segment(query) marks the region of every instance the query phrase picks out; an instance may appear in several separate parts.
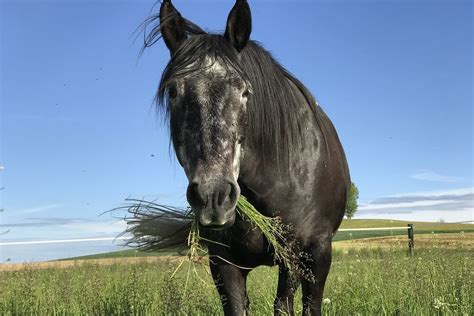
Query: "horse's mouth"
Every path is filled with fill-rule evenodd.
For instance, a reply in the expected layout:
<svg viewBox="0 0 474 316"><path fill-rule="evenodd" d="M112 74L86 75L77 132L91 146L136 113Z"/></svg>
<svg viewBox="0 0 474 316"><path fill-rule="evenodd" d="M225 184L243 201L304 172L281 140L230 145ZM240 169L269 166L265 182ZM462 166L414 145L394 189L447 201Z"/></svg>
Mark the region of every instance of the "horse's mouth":
<svg viewBox="0 0 474 316"><path fill-rule="evenodd" d="M200 224L199 223L199 227L202 229L208 230L221 231L231 226L231 225L226 224L222 225L212 225L204 226Z"/></svg>
<svg viewBox="0 0 474 316"><path fill-rule="evenodd" d="M230 227L234 224L234 221L231 221L227 222L222 225L217 224L203 225L199 222L199 227L200 229L217 231L221 231L226 229Z"/></svg>
<svg viewBox="0 0 474 316"><path fill-rule="evenodd" d="M232 226L235 222L235 216L229 216L224 220L211 222L205 225L200 221L202 220L197 220L200 229L208 230L219 231L226 229Z"/></svg>

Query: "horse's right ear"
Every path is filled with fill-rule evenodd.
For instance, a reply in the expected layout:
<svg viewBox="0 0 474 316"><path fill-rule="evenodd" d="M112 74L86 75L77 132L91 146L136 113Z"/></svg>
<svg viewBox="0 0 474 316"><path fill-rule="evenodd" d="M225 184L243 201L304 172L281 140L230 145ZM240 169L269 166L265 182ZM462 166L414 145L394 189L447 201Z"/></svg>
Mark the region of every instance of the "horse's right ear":
<svg viewBox="0 0 474 316"><path fill-rule="evenodd" d="M176 9L171 2L171 0L163 0L160 9L160 19L161 33L165 43L172 55L179 46L182 41L186 39L187 36L186 33L184 20L181 15Z"/></svg>
<svg viewBox="0 0 474 316"><path fill-rule="evenodd" d="M227 20L227 24L224 36L239 52L245 47L249 40L252 27L251 17L251 13L250 8L246 0L236 0L236 2L230 13Z"/></svg>

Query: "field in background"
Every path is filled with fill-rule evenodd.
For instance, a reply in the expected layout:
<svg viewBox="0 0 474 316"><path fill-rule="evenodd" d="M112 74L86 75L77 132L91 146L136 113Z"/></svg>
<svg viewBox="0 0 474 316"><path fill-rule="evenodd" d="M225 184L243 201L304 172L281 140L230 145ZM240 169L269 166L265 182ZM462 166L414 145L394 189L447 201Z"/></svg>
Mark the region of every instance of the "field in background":
<svg viewBox="0 0 474 316"><path fill-rule="evenodd" d="M443 223L421 222L412 222L396 220L378 219L351 219L349 220L344 220L341 225L340 229L354 229L380 227L407 227L408 224L413 224L414 226L415 235L438 233L457 233L462 231L467 232L474 232L474 224ZM392 236L401 235L407 235L407 230L402 230L399 229L391 231L355 231L351 232L343 231L338 232L334 237L333 241L338 241L374 237Z"/></svg>
<svg viewBox="0 0 474 316"><path fill-rule="evenodd" d="M325 293L324 315L474 315L473 287L474 283L474 233L469 232L474 225L452 227L451 234L432 233L441 226L429 223L425 227L431 233L415 236L416 247L414 257L407 256L407 236L383 237L340 241L334 243L334 260ZM185 263L175 276L171 277L181 259L175 256L153 256L141 258L129 258L117 257L113 259L70 261L58 261L37 266L25 265L13 271L1 270L8 265L0 265L0 310L0 314L115 314L151 314L155 315L184 314L223 314L206 264L193 266ZM277 281L277 268L261 267L251 272L248 282L251 315L272 315ZM296 304L297 314L301 314L301 291L297 293ZM367 221L351 221L351 225L368 225ZM393 226L405 226L400 223L395 221ZM415 229L423 226L415 223Z"/></svg>
<svg viewBox="0 0 474 316"><path fill-rule="evenodd" d="M384 227L405 227L410 223L414 225L415 235L416 240L418 235L432 234L470 232L474 232L474 224L430 223L432 222L412 222L396 220L378 219L353 219L349 220L344 220L341 225L340 229ZM132 250L126 250L95 255L91 255L65 259L63 260L80 259L92 259L115 258L153 256L174 255L178 255L184 251L171 250L156 252L145 252ZM343 241L374 237L397 236L407 236L407 229L397 230L372 231L338 232L334 237L334 241ZM400 242L407 239L400 237Z"/></svg>
<svg viewBox="0 0 474 316"><path fill-rule="evenodd" d="M409 224L413 224L416 230L425 231L448 230L454 230L452 231L469 229L474 230L474 224L451 223L431 222L418 222L397 220L383 219L344 219L342 223L340 228L360 228L383 227L397 227L406 226Z"/></svg>

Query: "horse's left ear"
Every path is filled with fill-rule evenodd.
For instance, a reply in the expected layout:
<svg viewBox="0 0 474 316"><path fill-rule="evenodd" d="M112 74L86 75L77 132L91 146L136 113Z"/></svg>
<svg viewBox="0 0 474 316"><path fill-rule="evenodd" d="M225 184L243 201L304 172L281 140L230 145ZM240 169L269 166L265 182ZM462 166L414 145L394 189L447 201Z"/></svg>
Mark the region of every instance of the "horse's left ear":
<svg viewBox="0 0 474 316"><path fill-rule="evenodd" d="M184 21L180 13L176 9L171 2L171 0L163 0L160 9L160 17L161 33L165 42L172 55L176 50L182 41L186 39L187 35L185 30Z"/></svg>
<svg viewBox="0 0 474 316"><path fill-rule="evenodd" d="M239 52L245 47L249 40L252 27L251 18L251 13L250 8L246 0L237 0L228 17L227 22L226 30L224 36Z"/></svg>

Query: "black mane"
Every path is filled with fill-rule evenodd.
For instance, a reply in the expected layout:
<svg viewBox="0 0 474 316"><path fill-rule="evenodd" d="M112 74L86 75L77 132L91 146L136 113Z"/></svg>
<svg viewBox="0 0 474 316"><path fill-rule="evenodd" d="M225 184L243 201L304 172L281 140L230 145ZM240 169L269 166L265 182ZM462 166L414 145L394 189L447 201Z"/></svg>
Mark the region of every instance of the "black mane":
<svg viewBox="0 0 474 316"><path fill-rule="evenodd" d="M203 61L209 58L237 72L242 78L250 83L253 91L247 105L248 125L246 143L264 159L275 159L285 171L289 165L290 155L297 154L301 144L301 135L303 130L296 114L301 102L297 94L296 87L305 98L308 105L312 110L319 124L317 109L318 105L311 94L302 83L284 68L256 41L250 41L239 54L223 35L207 33L196 25L184 19L184 24L188 37L172 56L163 73L156 96L156 104L168 115L167 84L172 80L182 76L201 71L203 67ZM145 37L144 48L149 47L161 38L161 30L168 20L159 23L159 16L155 15L145 21L144 25L155 23L149 35Z"/></svg>

